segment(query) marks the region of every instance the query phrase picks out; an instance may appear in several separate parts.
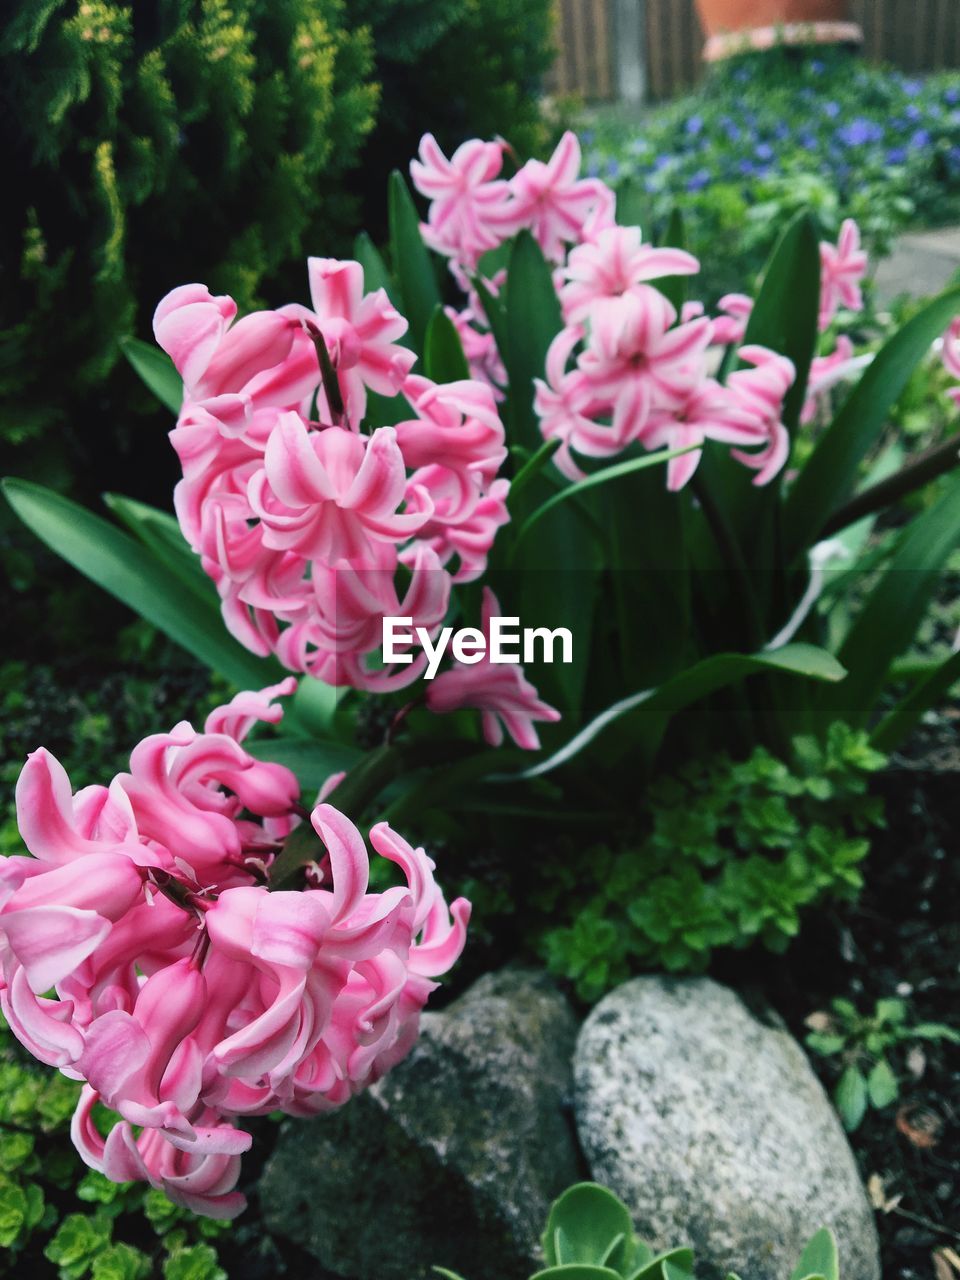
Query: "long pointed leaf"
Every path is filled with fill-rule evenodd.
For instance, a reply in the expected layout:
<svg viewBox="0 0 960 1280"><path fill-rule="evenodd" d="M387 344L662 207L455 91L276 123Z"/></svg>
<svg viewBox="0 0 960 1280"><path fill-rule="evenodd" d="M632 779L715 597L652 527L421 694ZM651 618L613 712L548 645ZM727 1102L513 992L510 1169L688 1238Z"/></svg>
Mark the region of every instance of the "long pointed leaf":
<svg viewBox="0 0 960 1280"><path fill-rule="evenodd" d="M393 272L398 282L402 300L402 311L409 323L413 348L422 353L427 327L434 310L441 302L432 260L420 233L419 218L406 181L398 171L394 171L389 179L388 208Z"/></svg>
<svg viewBox="0 0 960 1280"><path fill-rule="evenodd" d="M423 358L424 371L427 377L438 383L446 383L470 378L470 371L460 338L453 324L441 306L436 306L426 331Z"/></svg>
<svg viewBox="0 0 960 1280"><path fill-rule="evenodd" d="M506 325L506 350L502 352L508 373L512 442L534 449L543 443L534 409L534 378L544 376L546 354L551 342L562 327L562 316L551 270L534 238L526 229L516 237L511 253L505 290Z"/></svg>
<svg viewBox="0 0 960 1280"><path fill-rule="evenodd" d="M175 517L158 509L121 495L108 493L103 495L104 503L141 542L152 550L192 590L208 603L219 609L218 599L213 581L203 572L199 556L194 553L185 540Z"/></svg>
<svg viewBox="0 0 960 1280"><path fill-rule="evenodd" d="M544 516L560 504L570 500L591 489L634 473L667 463L672 459L702 447L700 444L673 450L662 450L602 469L564 488L552 495L528 517L517 534L515 547L519 545Z"/></svg>
<svg viewBox="0 0 960 1280"><path fill-rule="evenodd" d="M785 503L784 518L785 552L791 561L816 541L827 520L855 485L859 466L885 426L889 412L904 390L914 369L960 309L960 287L950 289L911 319L879 352L822 437L794 483Z"/></svg>
<svg viewBox="0 0 960 1280"><path fill-rule="evenodd" d="M184 583L157 554L105 520L64 497L26 480L6 479L2 488L15 513L47 546L200 660L241 688L260 688L277 680L283 674L277 662L251 654L227 633L215 601L208 604L184 589Z"/></svg>
<svg viewBox="0 0 960 1280"><path fill-rule="evenodd" d="M719 654L703 660L656 688L641 691L609 707L580 730L565 746L545 760L516 775L497 775L495 780L531 779L551 772L572 759L595 740L610 726L635 712L634 723L644 722L651 727L654 743L661 727L676 713L719 689L735 683L752 674L767 671L779 671L819 681L834 682L844 679L845 670L829 653L810 644L796 643L772 651L753 654Z"/></svg>
<svg viewBox="0 0 960 1280"><path fill-rule="evenodd" d="M955 481L935 505L918 517L909 525L884 573L865 602L838 655L851 672L835 703L831 698L830 714L856 725L865 722L876 703L894 661L906 651L937 586L944 565L960 541L960 480Z"/></svg>
<svg viewBox="0 0 960 1280"><path fill-rule="evenodd" d="M182 380L169 356L157 346L131 336L120 339L120 347L127 360L148 388L166 408L175 414L179 413L183 398Z"/></svg>
<svg viewBox="0 0 960 1280"><path fill-rule="evenodd" d="M960 681L960 652L956 652L918 683L879 724L871 736L872 745L881 752L892 752L916 728L925 713L944 697L954 684Z"/></svg>

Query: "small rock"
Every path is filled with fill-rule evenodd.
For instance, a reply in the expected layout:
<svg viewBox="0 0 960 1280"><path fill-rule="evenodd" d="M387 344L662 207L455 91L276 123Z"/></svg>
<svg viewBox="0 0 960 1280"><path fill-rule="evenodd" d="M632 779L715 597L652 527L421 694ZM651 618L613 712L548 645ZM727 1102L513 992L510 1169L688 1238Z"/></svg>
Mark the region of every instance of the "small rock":
<svg viewBox="0 0 960 1280"><path fill-rule="evenodd" d="M760 1024L732 991L709 980L641 977L616 989L595 1008L580 1032L574 1064L578 1134L594 1178L614 1190L632 1210L639 1234L656 1247L692 1244L706 1277L732 1269L745 1280L779 1280L790 1276L806 1240L821 1226L831 1226L838 1239L843 1280L880 1280L875 1224L851 1151L834 1110L797 1042L785 1031Z"/></svg>
<svg viewBox="0 0 960 1280"><path fill-rule="evenodd" d="M329 1271L354 1280L428 1280L433 1265L442 1265L473 1280L524 1280L535 1268L539 1237L551 1200L582 1175L570 1111L572 1095L571 1063L577 1027L566 1001L543 975L514 969L486 976L444 1012L424 1015L421 1036L410 1056L379 1083L332 1116L287 1123L261 1178L260 1197L268 1230L303 1247Z"/></svg>

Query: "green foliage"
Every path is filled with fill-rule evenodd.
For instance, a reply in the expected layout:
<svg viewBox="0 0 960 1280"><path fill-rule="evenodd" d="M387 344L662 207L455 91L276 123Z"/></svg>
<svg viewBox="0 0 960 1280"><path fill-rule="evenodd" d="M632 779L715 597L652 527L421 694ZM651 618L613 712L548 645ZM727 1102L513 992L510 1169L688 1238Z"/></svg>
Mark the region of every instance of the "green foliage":
<svg viewBox="0 0 960 1280"><path fill-rule="evenodd" d="M787 762L758 747L743 763L721 756L655 781L646 794L649 834L627 849L592 848L540 893L539 903L548 919L572 902L578 907L568 923L545 928L540 947L552 971L573 981L581 998L592 1002L638 967L662 967L672 971L704 969L717 947L742 948L756 941L773 951L783 951L799 930L802 910L818 902L853 898L862 885L861 864L868 851L867 831L881 821L879 801L867 794L869 776L885 759L871 748L865 735L836 723L822 744L812 737L797 739Z"/></svg>
<svg viewBox="0 0 960 1280"><path fill-rule="evenodd" d="M691 96L656 107L641 117L601 116L584 130L586 158L592 170L615 185L633 183L645 198L644 222L664 225L679 200L691 226L691 250L703 257L708 300L742 287L760 269L780 226L800 209L812 209L826 234L835 234L845 216L856 218L873 255L883 255L910 221L935 223L955 219L960 200L960 85L956 72L920 80L827 49L810 56L791 51L747 55L715 68L701 89Z"/></svg>
<svg viewBox="0 0 960 1280"><path fill-rule="evenodd" d="M628 1209L612 1192L594 1183L580 1183L568 1189L551 1206L542 1240L546 1269L538 1271L530 1280L694 1280L694 1252L687 1247L673 1248L658 1254L636 1236ZM820 1229L806 1246L791 1280L840 1280L836 1240L828 1229ZM463 1280L458 1275L436 1266L435 1272L448 1280Z"/></svg>
<svg viewBox="0 0 960 1280"><path fill-rule="evenodd" d="M14 443L53 427L102 434L130 429L117 412L116 389L133 385L114 379L111 418L77 422L119 359L118 339L132 331L145 331L155 301L170 287L195 278L234 295L244 309L312 242L325 251L351 214L344 179L373 123L378 99L371 33L355 21L345 0L154 0L132 7L110 0L16 0L0 39L0 69L9 101L19 105L4 116L13 198L4 207L4 242L12 252L0 316L0 438Z"/></svg>
<svg viewBox="0 0 960 1280"><path fill-rule="evenodd" d="M537 93L551 60L552 6L549 0L350 0L351 18L370 27L375 42L377 75L383 86L384 104L368 154L373 154L376 185L368 192L372 215L379 220L382 175L400 159L412 155L423 132L434 132L444 149L453 149L469 137L505 135L522 156L537 151L545 140Z"/></svg>
<svg viewBox="0 0 960 1280"><path fill-rule="evenodd" d="M852 1131L859 1127L869 1107L880 1111L893 1104L899 1097L900 1076L892 1064L909 1046L924 1042L943 1042L960 1046L960 1030L945 1024L912 1021L906 1001L898 998L877 999L872 1014L862 1014L850 1000L838 998L831 1002L829 1011L812 1013L806 1022L810 1030L805 1041L811 1050L833 1061L839 1072L833 1091L834 1102L847 1129Z"/></svg>

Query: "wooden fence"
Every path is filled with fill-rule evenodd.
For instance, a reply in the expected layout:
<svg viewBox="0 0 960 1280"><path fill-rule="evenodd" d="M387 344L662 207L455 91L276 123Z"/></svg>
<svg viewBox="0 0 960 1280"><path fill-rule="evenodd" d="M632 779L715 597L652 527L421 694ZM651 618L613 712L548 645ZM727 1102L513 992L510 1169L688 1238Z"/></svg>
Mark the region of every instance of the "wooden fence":
<svg viewBox="0 0 960 1280"><path fill-rule="evenodd" d="M579 95L588 101L605 101L621 96L660 99L680 93L694 85L702 73L700 54L703 41L693 0L554 0L558 56L549 86L554 93ZM960 66L960 0L853 0L853 17L864 28L865 52L874 60L889 61L908 71L926 71Z"/></svg>

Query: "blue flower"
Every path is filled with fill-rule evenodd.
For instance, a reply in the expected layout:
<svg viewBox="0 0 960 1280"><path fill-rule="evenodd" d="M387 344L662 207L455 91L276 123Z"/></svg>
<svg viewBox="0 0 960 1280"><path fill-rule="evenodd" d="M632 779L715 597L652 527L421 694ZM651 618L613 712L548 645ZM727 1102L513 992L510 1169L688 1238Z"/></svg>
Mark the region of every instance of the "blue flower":
<svg viewBox="0 0 960 1280"><path fill-rule="evenodd" d="M903 91L907 96L914 97L918 95L922 90L923 84L922 80L913 78L911 79L905 79L902 84Z"/></svg>
<svg viewBox="0 0 960 1280"><path fill-rule="evenodd" d="M953 106L960 102L960 89L954 88L949 88L944 95L944 100L949 106Z"/></svg>
<svg viewBox="0 0 960 1280"><path fill-rule="evenodd" d="M703 118L699 115L693 115L686 122L686 132L691 136L697 136L702 132L704 125Z"/></svg>
<svg viewBox="0 0 960 1280"><path fill-rule="evenodd" d="M829 100L822 103L822 110L824 115L831 119L835 119L840 113L840 105L835 101Z"/></svg>
<svg viewBox="0 0 960 1280"><path fill-rule="evenodd" d="M582 144L588 146L592 144L595 139L595 131L592 129L585 129L580 131L580 139Z"/></svg>
<svg viewBox="0 0 960 1280"><path fill-rule="evenodd" d="M621 168L620 164L614 157L607 161L606 170L608 178L615 179L619 173Z"/></svg>
<svg viewBox="0 0 960 1280"><path fill-rule="evenodd" d="M900 165L905 163L907 159L907 151L901 147L890 148L886 153L885 160L888 165Z"/></svg>
<svg viewBox="0 0 960 1280"><path fill-rule="evenodd" d="M740 173L746 176L751 176L757 173L757 168L752 161L745 159L740 161L738 166Z"/></svg>
<svg viewBox="0 0 960 1280"><path fill-rule="evenodd" d="M686 189L690 192L695 192L701 190L709 184L712 176L709 170L702 168L690 177L686 185Z"/></svg>
<svg viewBox="0 0 960 1280"><path fill-rule="evenodd" d="M825 70L825 63L819 59L815 59L808 62L808 67L812 74L819 75Z"/></svg>
<svg viewBox="0 0 960 1280"><path fill-rule="evenodd" d="M772 160L774 153L773 149L768 143L760 143L755 149L754 153L757 159L761 161L768 161Z"/></svg>
<svg viewBox="0 0 960 1280"><path fill-rule="evenodd" d="M925 129L918 129L912 136L909 141L909 146L913 149L922 149L928 147L931 140L930 133Z"/></svg>
<svg viewBox="0 0 960 1280"><path fill-rule="evenodd" d="M868 143L875 143L883 140L883 129L876 123L860 117L839 129L836 134L837 140L846 146L861 146Z"/></svg>

